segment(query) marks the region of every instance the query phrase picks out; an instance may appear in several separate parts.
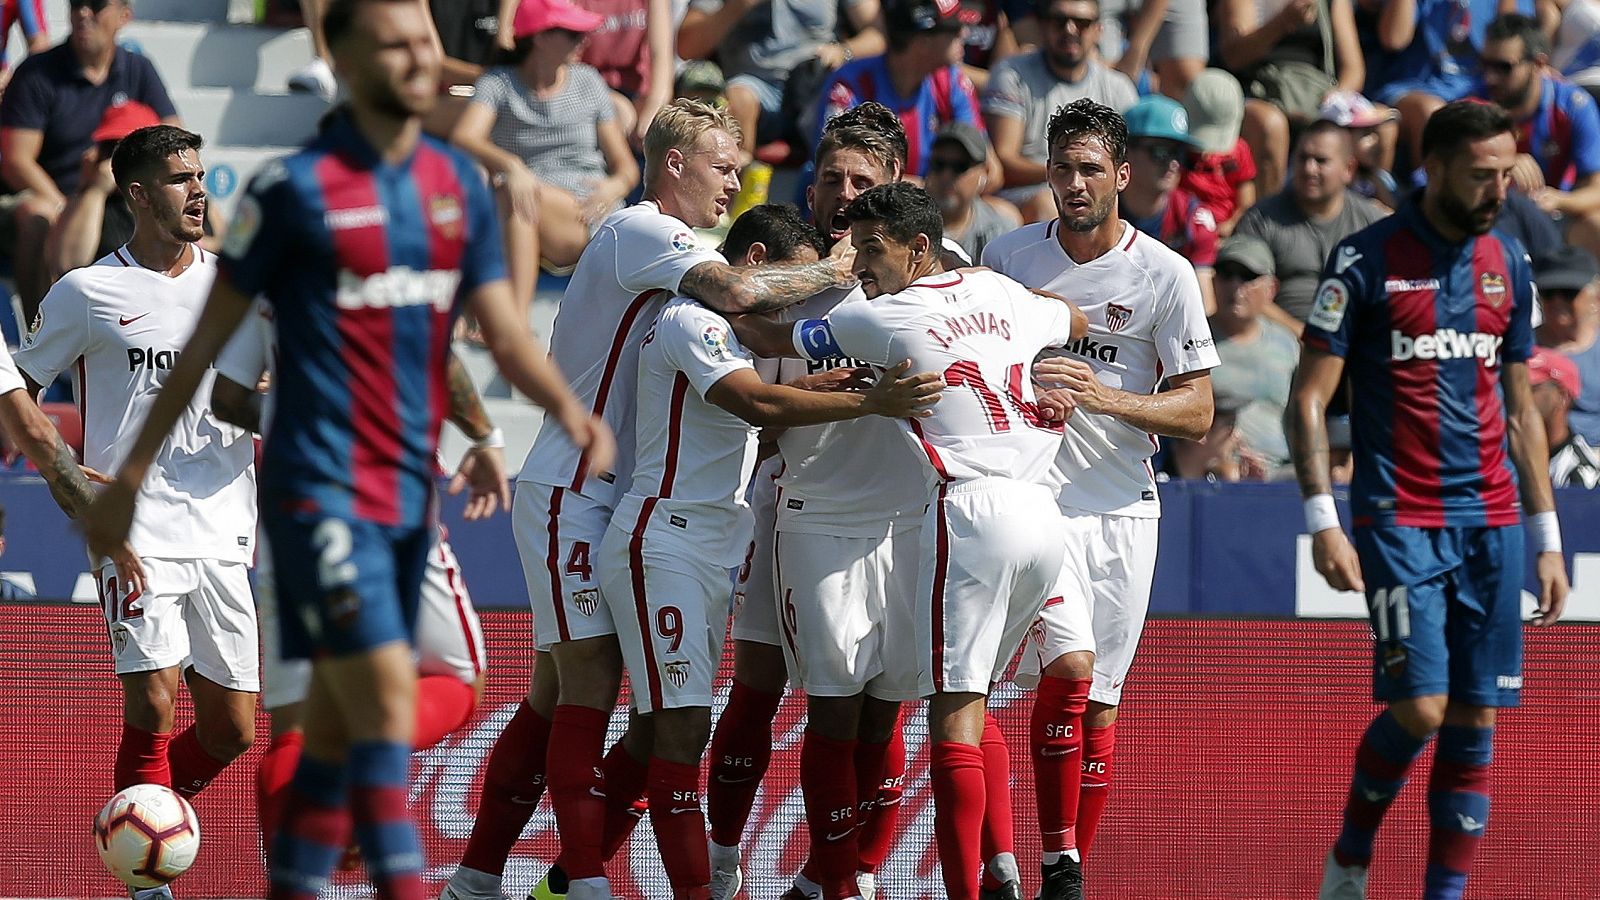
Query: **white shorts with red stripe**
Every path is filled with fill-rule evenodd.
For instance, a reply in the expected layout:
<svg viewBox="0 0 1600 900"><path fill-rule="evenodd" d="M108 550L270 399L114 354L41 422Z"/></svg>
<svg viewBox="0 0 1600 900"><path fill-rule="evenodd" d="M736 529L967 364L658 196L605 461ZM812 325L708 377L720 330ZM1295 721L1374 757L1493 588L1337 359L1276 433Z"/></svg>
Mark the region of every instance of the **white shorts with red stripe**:
<svg viewBox="0 0 1600 900"><path fill-rule="evenodd" d="M759 465L751 481L750 502L754 518L753 540L744 565L739 571L734 590L732 636L734 640L777 646L782 644L773 566L774 543L776 520L776 493L775 479L782 468L781 457L774 455Z"/></svg>
<svg viewBox="0 0 1600 900"><path fill-rule="evenodd" d="M600 582L596 570L599 549L611 517L611 508L568 488L518 481L511 509L513 534L525 576L534 622L535 647L547 652L554 643L616 634L610 611L600 597Z"/></svg>
<svg viewBox="0 0 1600 900"><path fill-rule="evenodd" d="M657 710L712 706L712 683L719 666L728 629L730 601L736 570L708 562L693 542L653 527L638 535L613 525L607 530L598 561L603 596L611 611L630 684L634 709L643 715Z"/></svg>
<svg viewBox="0 0 1600 900"><path fill-rule="evenodd" d="M248 568L245 563L211 559L162 559L145 557L146 583L143 591L131 591L121 582L114 566L107 562L97 574L97 584L108 629L115 671L118 675L158 670L176 666L191 668L211 682L233 690L252 692L260 691L260 670L257 646L257 610L252 598Z"/></svg>
<svg viewBox="0 0 1600 900"><path fill-rule="evenodd" d="M993 682L999 679L1046 600L1060 572L1065 536L1053 493L1043 486L1001 478L981 478L940 486L935 502L930 504L921 532L921 562L916 615L921 693L988 693Z"/></svg>
<svg viewBox="0 0 1600 900"><path fill-rule="evenodd" d="M1014 681L1023 686L1036 686L1040 671L1066 653L1084 649L1096 652L1090 700L1117 706L1141 636L1148 610L1158 542L1159 519L1111 515L1068 510L1061 515L1069 534L1068 550L1056 592L1065 598L1065 603L1047 606L1031 633ZM1071 592L1076 590L1084 602L1074 604Z"/></svg>
<svg viewBox="0 0 1600 900"><path fill-rule="evenodd" d="M779 531L776 542L776 564L785 655L793 679L807 694L828 697L854 696L864 691L879 700L904 701L921 697L917 646L902 636L915 633L915 604L921 549L919 527L875 537L851 537Z"/></svg>
<svg viewBox="0 0 1600 900"><path fill-rule="evenodd" d="M449 544L441 535L430 550L422 582L415 631L414 653L420 675L451 675L470 685L483 673L487 658L480 620L470 597L457 560ZM262 669L262 706L270 710L304 701L309 688L312 666L308 659L283 660L280 653L277 620L277 600L270 568L271 554L262 549L257 562L257 594L263 638Z"/></svg>

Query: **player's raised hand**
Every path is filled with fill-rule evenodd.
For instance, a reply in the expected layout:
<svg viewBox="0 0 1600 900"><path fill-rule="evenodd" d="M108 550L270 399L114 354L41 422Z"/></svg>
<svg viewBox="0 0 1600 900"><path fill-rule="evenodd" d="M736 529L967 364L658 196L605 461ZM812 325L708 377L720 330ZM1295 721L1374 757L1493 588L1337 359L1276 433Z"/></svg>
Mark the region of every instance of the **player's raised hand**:
<svg viewBox="0 0 1600 900"><path fill-rule="evenodd" d="M1040 360L1034 364L1033 372L1035 380L1047 388L1067 392L1078 406L1089 412L1104 412L1109 406L1109 390L1101 383L1087 363L1081 360L1058 356Z"/></svg>
<svg viewBox="0 0 1600 900"><path fill-rule="evenodd" d="M1537 626L1547 626L1555 623L1562 615L1570 589L1563 556L1560 552L1541 552L1536 556L1536 572L1541 588L1537 612L1532 621Z"/></svg>
<svg viewBox="0 0 1600 900"><path fill-rule="evenodd" d="M945 385L943 378L938 373L929 372L907 375L912 361L905 360L887 370L874 386L864 394L864 404L868 412L892 418L923 417L931 415L931 407L938 402Z"/></svg>
<svg viewBox="0 0 1600 900"><path fill-rule="evenodd" d="M1069 391L1059 389L1055 390L1041 389L1042 385L1036 384L1037 405L1043 418L1047 421L1064 422L1072 417L1077 408L1077 401Z"/></svg>
<svg viewBox="0 0 1600 900"><path fill-rule="evenodd" d="M447 492L453 496L470 487L468 501L463 513L465 519L470 521L490 517L501 507L510 508L511 496L505 470L503 453L498 447L475 447L466 451L449 485Z"/></svg>
<svg viewBox="0 0 1600 900"><path fill-rule="evenodd" d="M805 390L824 392L863 392L869 390L877 381L877 374L870 367L842 367L800 377L790 382L790 386Z"/></svg>
<svg viewBox="0 0 1600 900"><path fill-rule="evenodd" d="M141 559L128 542L124 541L120 549L109 555L118 574L120 583L130 590L144 591L147 586L147 577Z"/></svg>
<svg viewBox="0 0 1600 900"><path fill-rule="evenodd" d="M1365 591L1358 555L1348 537L1341 528L1329 527L1313 534L1313 559L1315 568L1335 590Z"/></svg>
<svg viewBox="0 0 1600 900"><path fill-rule="evenodd" d="M835 263L840 273L837 280L838 286L845 286L854 284L858 281L855 271L856 252L850 235L847 231L834 245L830 251L829 259Z"/></svg>

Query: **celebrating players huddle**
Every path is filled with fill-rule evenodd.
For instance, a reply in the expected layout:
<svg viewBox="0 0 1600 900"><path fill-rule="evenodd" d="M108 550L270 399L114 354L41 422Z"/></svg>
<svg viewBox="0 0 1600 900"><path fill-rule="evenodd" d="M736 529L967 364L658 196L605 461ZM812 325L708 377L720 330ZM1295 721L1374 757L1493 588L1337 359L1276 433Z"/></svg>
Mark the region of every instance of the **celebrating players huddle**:
<svg viewBox="0 0 1600 900"><path fill-rule="evenodd" d="M808 719L800 760L810 851L785 900L871 900L894 830L904 763L900 705L926 697L937 850L951 900L1020 900L1005 741L985 705L1020 649L1018 683L1037 689L1029 726L1046 900L1083 897L1083 870L1111 785L1118 706L1149 604L1160 505L1149 461L1158 434L1199 439L1213 416L1208 370L1218 365L1191 264L1116 215L1128 174L1121 116L1087 99L1059 109L1049 122L1049 183L1061 214L990 242L980 267L946 268L939 210L924 190L902 181L908 145L895 114L871 102L834 117L819 142L811 226L790 206L758 206L734 222L720 253L699 248L693 229L713 227L739 188L739 127L727 113L687 99L664 107L645 135L645 200L605 219L577 264L545 356L515 313L490 196L469 161L420 132L440 63L420 6L399 0L333 0L323 26L350 101L309 146L254 179L220 260L200 250L199 138L166 125L135 132L112 161L140 225L129 245L56 285L17 363L36 388L75 363L79 399L124 389L122 408L89 419L89 464L117 475L84 516L126 701L116 787L154 781L193 795L253 739L256 616L243 575L260 521L273 743L259 777L273 898L314 898L353 842L380 897L421 897L422 851L405 800L410 753L465 723L482 688L483 641L437 517L435 445L446 416L475 440L454 486L470 485L474 517L508 504L534 613L534 681L489 757L472 836L443 898L500 898L506 858L548 787L562 850L537 892L586 900L611 897L604 867L647 810L675 898L731 900L742 888L740 838L772 749L771 722L788 683L806 692ZM1343 831L1328 861L1322 897L1362 897L1374 829L1412 758L1437 731L1428 898L1459 897L1487 812L1489 725L1520 686L1518 477L1539 552L1543 622L1557 618L1567 588L1526 374L1531 277L1515 246L1472 225L1503 190L1510 126L1449 105L1431 147L1428 195L1337 251L1308 327L1297 446L1319 566L1336 586L1372 585L1379 696L1393 705L1364 737ZM461 303L471 306L498 366L548 416L508 498L498 438L448 347ZM1344 359L1358 393L1357 545L1344 540L1328 498L1321 416ZM1415 404L1456 404L1427 430L1386 436L1373 405L1405 387ZM711 696L732 621L734 685L714 734ZM181 674L196 700L197 725L172 740L172 702ZM615 747L604 745L624 672L632 686L629 728ZM1381 286L1402 261L1408 290L1438 292L1402 301ZM1470 635L1444 618L1464 602L1481 613ZM267 432L257 486L248 432ZM710 743L709 792L702 809L701 770ZM1442 290L1473 266L1459 297Z"/></svg>

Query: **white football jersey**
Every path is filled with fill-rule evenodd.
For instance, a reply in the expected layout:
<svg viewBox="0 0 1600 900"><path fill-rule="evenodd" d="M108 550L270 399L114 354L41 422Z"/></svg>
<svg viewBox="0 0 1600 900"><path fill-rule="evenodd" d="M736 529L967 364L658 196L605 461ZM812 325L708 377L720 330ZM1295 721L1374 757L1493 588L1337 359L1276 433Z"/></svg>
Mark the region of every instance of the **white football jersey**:
<svg viewBox="0 0 1600 900"><path fill-rule="evenodd" d="M906 433L936 477L947 482L983 477L1000 477L1043 483L1060 441L1060 430L1040 419L1028 370L1041 349L1070 341L1071 315L1067 304L1033 294L1010 279L992 272L942 272L919 280L897 294L837 307L826 319L801 322L795 328L795 346L809 358L844 355L882 366L910 358L913 372L940 372L948 386L929 417L905 420Z"/></svg>
<svg viewBox="0 0 1600 900"><path fill-rule="evenodd" d="M26 385L17 369L8 349L3 342L0 342L0 396L15 390L25 389Z"/></svg>
<svg viewBox="0 0 1600 900"><path fill-rule="evenodd" d="M784 429L777 440L784 463L777 485L783 490L778 508L778 529L785 532L824 534L842 537L878 537L897 527L919 526L929 493L929 476L905 439L903 424L880 416L867 416L852 420ZM821 318L842 304L868 301L859 286L828 289L777 314L784 322ZM787 383L806 375L843 366L871 365L864 361L844 358L818 361L786 359L779 362L775 383Z"/></svg>
<svg viewBox="0 0 1600 900"><path fill-rule="evenodd" d="M637 417L637 456L631 487L618 503L613 523L641 522L639 527L678 529L711 562L728 568L743 563L754 525L746 490L756 461L758 428L705 399L705 394L726 376L742 369L754 369L751 355L738 342L726 320L692 300L679 297L664 307L640 349L637 378L639 407L651 412ZM639 513L648 504L648 521Z"/></svg>
<svg viewBox="0 0 1600 900"><path fill-rule="evenodd" d="M987 244L982 263L1031 287L1063 295L1087 315L1089 332L1058 355L1087 360L1103 385L1133 393L1153 394L1166 377L1214 368L1219 365L1194 268L1187 259L1125 222L1123 235L1114 249L1081 266L1068 256L1057 239L1058 220L1027 225ZM1052 475L1061 506L1099 513L1146 517L1161 515L1150 458L1159 447L1156 437L1113 417L1079 410L1068 421Z"/></svg>
<svg viewBox="0 0 1600 900"><path fill-rule="evenodd" d="M18 353L17 364L34 382L46 385L70 368L84 426L84 464L108 474L119 470L155 398L199 318L216 274L216 257L195 245L196 260L174 278L138 265L124 247L88 266L68 273L52 287L41 304L35 327ZM248 563L252 560L256 518L254 444L251 434L214 418L209 408L213 372L207 372L198 391L160 448L140 491L129 540L138 555L161 559L213 559Z"/></svg>
<svg viewBox="0 0 1600 900"><path fill-rule="evenodd" d="M662 213L654 202L645 201L612 214L604 221L583 252L560 305L550 340L550 353L581 402L605 419L617 438L615 472L589 479L577 447L552 418L546 418L517 480L568 488L610 506L629 484L634 456L634 421L639 344L668 299L677 292L683 275L703 262L725 262L717 252L700 249L691 228L678 219Z"/></svg>

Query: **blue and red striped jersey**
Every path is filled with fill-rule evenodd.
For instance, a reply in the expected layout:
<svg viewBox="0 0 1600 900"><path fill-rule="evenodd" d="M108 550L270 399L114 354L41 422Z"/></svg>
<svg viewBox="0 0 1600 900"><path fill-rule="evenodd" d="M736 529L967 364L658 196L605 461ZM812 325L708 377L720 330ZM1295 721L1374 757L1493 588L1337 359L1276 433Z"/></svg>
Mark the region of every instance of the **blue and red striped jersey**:
<svg viewBox="0 0 1600 900"><path fill-rule="evenodd" d="M831 78L823 95L822 107L812 140L813 146L820 140L822 129L832 117L853 107L869 101L882 103L897 114L906 133L908 144L907 173L918 176L924 176L934 137L944 126L953 122L964 122L985 131L974 84L957 66L943 67L924 79L913 96L901 97L896 90L889 70L887 54L853 61L842 66Z"/></svg>
<svg viewBox="0 0 1600 900"><path fill-rule="evenodd" d="M1547 185L1569 191L1578 179L1600 171L1600 111L1586 90L1562 79L1543 75L1539 107L1532 116L1516 125L1518 151L1530 154L1540 166Z"/></svg>
<svg viewBox="0 0 1600 900"><path fill-rule="evenodd" d="M1345 359L1350 391L1354 469L1351 493L1355 524L1429 527L1509 525L1521 521L1516 476L1509 457L1501 376L1502 364L1524 362L1533 354L1532 311L1536 298L1528 255L1514 238L1495 232L1451 244L1427 222L1417 200L1340 242L1330 256L1303 337L1304 343Z"/></svg>
<svg viewBox="0 0 1600 900"><path fill-rule="evenodd" d="M0 0L0 69L8 68L9 64L4 55L13 26L20 27L25 42L32 40L36 35L48 34L47 21L44 6L44 0Z"/></svg>
<svg viewBox="0 0 1600 900"><path fill-rule="evenodd" d="M501 240L492 200L475 165L454 148L425 136L408 159L396 165L383 161L346 115L339 115L307 147L262 169L242 199L221 258L220 275L246 295L262 295L273 305L278 351L276 410L262 456L261 495L318 508L322 513L391 525L418 525L427 519L438 433L448 406L445 371L452 325L461 299L483 284L506 277Z"/></svg>

